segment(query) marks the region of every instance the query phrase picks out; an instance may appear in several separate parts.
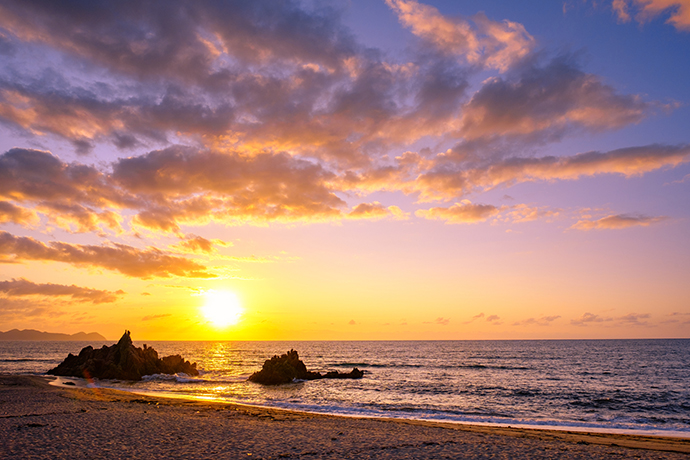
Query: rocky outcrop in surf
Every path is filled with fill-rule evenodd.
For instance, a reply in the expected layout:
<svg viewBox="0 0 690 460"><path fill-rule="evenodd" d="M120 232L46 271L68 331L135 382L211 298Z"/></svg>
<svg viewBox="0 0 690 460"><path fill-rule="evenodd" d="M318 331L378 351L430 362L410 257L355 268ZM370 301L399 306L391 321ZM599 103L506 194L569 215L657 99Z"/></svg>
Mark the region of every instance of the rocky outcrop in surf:
<svg viewBox="0 0 690 460"><path fill-rule="evenodd" d="M196 365L184 360L180 355L173 355L159 358L155 349L144 346L144 348L135 347L132 342L129 331L125 331L118 343L109 347L104 345L100 350L87 345L77 356L70 353L64 361L55 368L47 372L51 375L106 379L133 380L141 380L142 376L156 374L173 374L182 373L193 376L199 375Z"/></svg>
<svg viewBox="0 0 690 460"><path fill-rule="evenodd" d="M324 374L316 372L308 371L305 364L299 359L298 352L294 350L291 350L281 356L275 355L270 359L265 361L261 371L256 372L249 377L249 381L266 385L275 385L289 383L296 379L301 380L334 379L358 379L363 377L364 372L356 368L348 373L342 373L335 371L331 371Z"/></svg>

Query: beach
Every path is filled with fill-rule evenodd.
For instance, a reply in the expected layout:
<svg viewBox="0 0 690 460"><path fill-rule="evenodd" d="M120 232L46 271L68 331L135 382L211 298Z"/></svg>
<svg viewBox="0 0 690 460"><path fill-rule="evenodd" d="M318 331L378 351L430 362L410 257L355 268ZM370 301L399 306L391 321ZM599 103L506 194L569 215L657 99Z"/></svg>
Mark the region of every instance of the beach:
<svg viewBox="0 0 690 460"><path fill-rule="evenodd" d="M130 458L231 458L276 459L284 458L419 459L433 458L510 459L593 459L616 458L665 459L687 458L690 453L690 439L493 427L448 423L332 416L220 402L147 396L122 391L68 386L50 386L48 377L3 375L0 381L0 459L88 458L97 459Z"/></svg>

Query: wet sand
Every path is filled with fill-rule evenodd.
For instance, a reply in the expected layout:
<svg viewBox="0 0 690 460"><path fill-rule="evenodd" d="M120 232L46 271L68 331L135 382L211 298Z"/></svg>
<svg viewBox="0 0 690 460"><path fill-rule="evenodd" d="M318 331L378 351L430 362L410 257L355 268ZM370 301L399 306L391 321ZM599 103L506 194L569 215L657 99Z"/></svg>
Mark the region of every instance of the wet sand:
<svg viewBox="0 0 690 460"><path fill-rule="evenodd" d="M115 459L126 458L159 459L175 458L186 459L298 459L511 459L690 459L690 439L490 427L400 420L339 417L229 404L143 396L111 390L50 386L47 378L0 375L0 459Z"/></svg>

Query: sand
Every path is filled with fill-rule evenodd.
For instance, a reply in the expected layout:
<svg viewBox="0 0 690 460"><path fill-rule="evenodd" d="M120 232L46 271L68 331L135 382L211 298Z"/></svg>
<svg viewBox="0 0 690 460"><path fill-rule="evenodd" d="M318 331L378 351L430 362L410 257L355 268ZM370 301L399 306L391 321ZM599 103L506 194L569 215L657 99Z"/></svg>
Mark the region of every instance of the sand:
<svg viewBox="0 0 690 460"><path fill-rule="evenodd" d="M114 459L127 458L156 459L249 459L485 459L690 459L690 439L604 434L590 434L541 430L503 428L437 423L328 416L215 402L204 402L145 396L111 390L49 386L48 380L40 377L0 375L0 459Z"/></svg>

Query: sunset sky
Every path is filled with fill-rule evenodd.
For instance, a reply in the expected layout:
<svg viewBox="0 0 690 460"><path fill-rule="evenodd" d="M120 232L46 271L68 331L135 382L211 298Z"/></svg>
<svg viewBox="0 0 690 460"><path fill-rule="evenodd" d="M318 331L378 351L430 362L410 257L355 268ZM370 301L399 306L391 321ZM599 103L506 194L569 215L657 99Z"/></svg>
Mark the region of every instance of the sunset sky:
<svg viewBox="0 0 690 460"><path fill-rule="evenodd" d="M98 332L115 340L128 328L135 340L349 340L690 337L690 0L438 1L393 0L111 1L0 0L0 330L31 328L53 332Z"/></svg>

